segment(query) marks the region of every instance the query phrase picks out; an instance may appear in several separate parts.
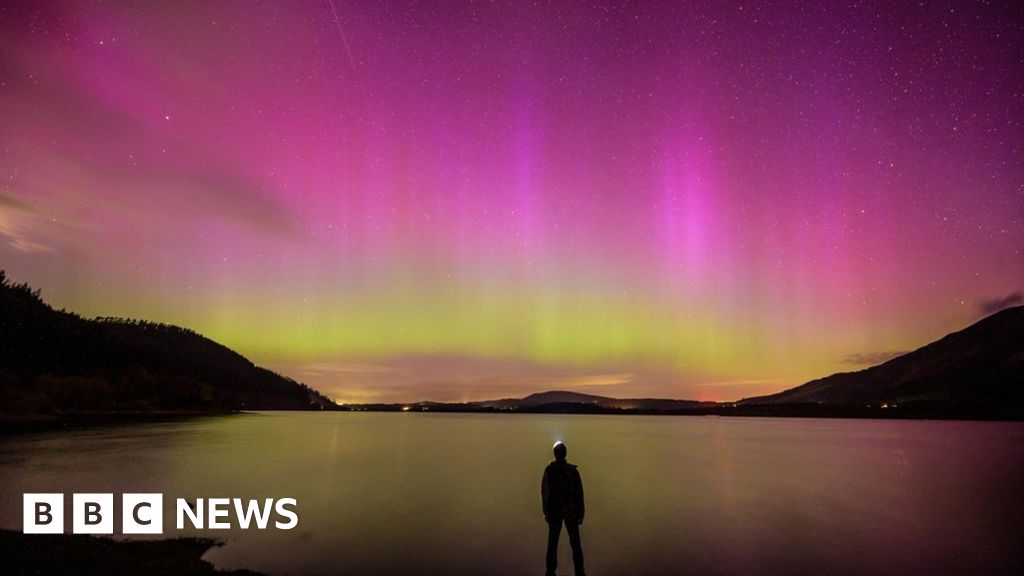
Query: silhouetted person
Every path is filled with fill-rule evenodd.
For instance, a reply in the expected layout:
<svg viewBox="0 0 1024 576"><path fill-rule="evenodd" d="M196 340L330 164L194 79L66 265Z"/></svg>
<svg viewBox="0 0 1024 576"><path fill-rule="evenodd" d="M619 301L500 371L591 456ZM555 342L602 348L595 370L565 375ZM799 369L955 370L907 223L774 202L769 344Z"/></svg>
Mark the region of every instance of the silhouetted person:
<svg viewBox="0 0 1024 576"><path fill-rule="evenodd" d="M585 576L583 552L580 539L579 526L583 522L585 511L583 490L581 478L576 466L566 462L567 448L562 442L556 442L553 448L555 460L545 467L541 488L543 512L549 527L549 532L546 559L546 576L554 576L557 565L557 548L563 522L568 534L572 551L575 576Z"/></svg>

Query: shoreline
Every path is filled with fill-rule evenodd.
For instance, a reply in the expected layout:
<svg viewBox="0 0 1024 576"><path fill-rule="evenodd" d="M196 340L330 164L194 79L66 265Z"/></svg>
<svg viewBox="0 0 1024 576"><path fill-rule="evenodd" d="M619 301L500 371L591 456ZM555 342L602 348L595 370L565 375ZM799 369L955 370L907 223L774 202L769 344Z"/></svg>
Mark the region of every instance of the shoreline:
<svg viewBox="0 0 1024 576"><path fill-rule="evenodd" d="M522 415L528 414L629 416L771 418L804 418L837 419L972 421L985 422L1023 422L1024 415L1014 411L955 410L933 407L883 408L789 404L771 405L727 405L687 409L666 410L609 408L585 404L552 404L512 409L468 406L456 404L421 403L406 404L342 405L335 409L309 411L344 413L360 412ZM104 412L90 413L40 414L0 414L0 437L50 432L105 428L144 423L176 422L207 417L237 415L259 412L263 410L225 410L217 411Z"/></svg>
<svg viewBox="0 0 1024 576"><path fill-rule="evenodd" d="M202 557L209 549L222 545L219 541L203 538L175 538L159 540L115 540L108 537L68 534L25 534L12 530L0 529L0 557L4 558L5 575L38 575L43 574L55 576L90 574L120 575L141 574L156 576L192 575L199 576L262 576L258 573L246 570L220 571Z"/></svg>
<svg viewBox="0 0 1024 576"><path fill-rule="evenodd" d="M1024 413L1014 407L999 409L987 409L975 407L924 406L881 407L877 406L850 406L807 404L761 404L751 405L723 403L717 406L663 410L638 408L632 409L605 407L589 404L552 404L515 408L478 407L460 404L418 403L405 404L343 405L332 411L351 412L451 413L480 414L536 414L650 416L675 416L792 418L901 420L995 421L1018 422L1024 421Z"/></svg>

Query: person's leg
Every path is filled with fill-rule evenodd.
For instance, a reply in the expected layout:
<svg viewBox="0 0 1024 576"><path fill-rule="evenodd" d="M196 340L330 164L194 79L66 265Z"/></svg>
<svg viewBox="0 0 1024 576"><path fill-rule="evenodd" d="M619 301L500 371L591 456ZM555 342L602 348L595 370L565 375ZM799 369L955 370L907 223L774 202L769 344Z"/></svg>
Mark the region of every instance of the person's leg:
<svg viewBox="0 0 1024 576"><path fill-rule="evenodd" d="M572 552L575 576L585 576L583 551L582 549L579 528L579 524L575 522L566 521L566 530L568 534Z"/></svg>
<svg viewBox="0 0 1024 576"><path fill-rule="evenodd" d="M546 568L548 576L554 576L557 566L557 557L558 543L561 530L562 520L558 518L557 522L553 520L548 522L549 529L548 540L548 544L546 554Z"/></svg>

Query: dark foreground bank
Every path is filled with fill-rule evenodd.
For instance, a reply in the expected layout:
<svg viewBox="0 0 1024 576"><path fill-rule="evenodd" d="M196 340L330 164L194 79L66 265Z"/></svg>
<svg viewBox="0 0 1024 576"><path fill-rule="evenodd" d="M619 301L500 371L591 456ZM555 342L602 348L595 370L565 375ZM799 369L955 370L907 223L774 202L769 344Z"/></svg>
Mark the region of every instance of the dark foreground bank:
<svg viewBox="0 0 1024 576"><path fill-rule="evenodd" d="M116 541L112 539L82 535L27 535L7 530L0 530L0 569L7 576L33 575L48 576L103 574L109 576L145 575L150 576L205 575L259 576L258 573L247 571L220 572L201 557L205 552L218 544L213 540L197 538L182 538L152 541Z"/></svg>

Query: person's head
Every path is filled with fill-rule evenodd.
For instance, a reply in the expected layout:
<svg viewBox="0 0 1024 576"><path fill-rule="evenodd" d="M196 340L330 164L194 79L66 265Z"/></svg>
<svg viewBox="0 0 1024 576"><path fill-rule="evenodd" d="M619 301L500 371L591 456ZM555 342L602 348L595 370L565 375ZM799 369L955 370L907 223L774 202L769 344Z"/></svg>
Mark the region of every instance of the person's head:
<svg viewBox="0 0 1024 576"><path fill-rule="evenodd" d="M567 451L565 444L558 440L553 447L553 451L555 458L559 461L563 461L566 459Z"/></svg>

